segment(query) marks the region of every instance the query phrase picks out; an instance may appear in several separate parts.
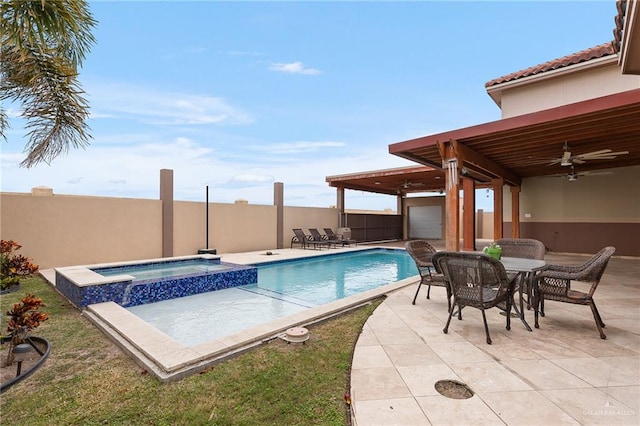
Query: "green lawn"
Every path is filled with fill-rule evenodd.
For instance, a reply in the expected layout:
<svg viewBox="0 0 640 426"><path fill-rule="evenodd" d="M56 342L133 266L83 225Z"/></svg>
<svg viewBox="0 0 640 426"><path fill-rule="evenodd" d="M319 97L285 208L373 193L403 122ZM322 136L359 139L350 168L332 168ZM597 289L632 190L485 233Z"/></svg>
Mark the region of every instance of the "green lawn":
<svg viewBox="0 0 640 426"><path fill-rule="evenodd" d="M1 297L1 308L3 313L28 292L45 300L50 318L32 334L49 339L52 345L51 356L34 375L11 388L2 395L0 405L3 424L25 425L118 424L184 425L189 424L236 425L344 425L348 423L344 396L349 378L353 348L364 323L378 302L310 327L310 339L304 344L288 344L277 339L217 365L207 371L173 383L164 384L146 373L41 278L24 279L21 291ZM6 333L6 316L3 316L2 331ZM4 362L4 347L1 355Z"/></svg>

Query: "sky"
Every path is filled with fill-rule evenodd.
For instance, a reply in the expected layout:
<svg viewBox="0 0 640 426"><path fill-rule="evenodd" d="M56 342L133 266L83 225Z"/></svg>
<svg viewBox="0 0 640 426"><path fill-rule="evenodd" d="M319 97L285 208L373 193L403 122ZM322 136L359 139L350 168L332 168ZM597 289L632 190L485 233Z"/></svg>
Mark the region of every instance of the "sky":
<svg viewBox="0 0 640 426"><path fill-rule="evenodd" d="M52 188L55 194L159 199L160 169L173 169L175 201L204 201L208 185L210 202L232 203L241 198L252 204L273 204L273 182L284 182L284 203L288 206L325 207L336 205L336 191L325 182L327 176L416 165L387 152L389 144L500 119L500 109L485 92L486 81L613 40L615 0L601 1L445 1L297 1L222 2L218 1L91 1L88 7L98 23L93 32L96 42L82 64L79 80L92 109L88 123L92 137L88 147L63 154L51 162L27 169L19 167L27 140L19 103L3 106L12 114L6 142L0 142L1 187L2 192L29 192L38 185ZM345 190L345 209L396 209L396 197ZM492 195L481 190L476 207L492 211Z"/></svg>

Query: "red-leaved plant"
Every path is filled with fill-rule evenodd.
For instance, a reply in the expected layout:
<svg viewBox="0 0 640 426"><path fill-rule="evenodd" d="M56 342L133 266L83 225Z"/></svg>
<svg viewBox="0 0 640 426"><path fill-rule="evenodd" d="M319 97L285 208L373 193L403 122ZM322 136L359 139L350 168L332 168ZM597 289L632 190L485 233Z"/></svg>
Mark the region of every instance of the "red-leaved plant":
<svg viewBox="0 0 640 426"><path fill-rule="evenodd" d="M25 342L32 331L49 318L48 313L44 313L39 311L41 307L46 307L41 298L39 298L31 294L27 294L19 303L15 303L12 309L5 314L8 316L8 324L7 329L10 339L10 345L7 352L6 365L11 365L13 362L13 353L12 349L17 345Z"/></svg>
<svg viewBox="0 0 640 426"><path fill-rule="evenodd" d="M0 240L0 290L5 290L18 284L21 278L33 274L38 271L38 265L33 264L30 259L22 255L16 253L22 246L12 240Z"/></svg>

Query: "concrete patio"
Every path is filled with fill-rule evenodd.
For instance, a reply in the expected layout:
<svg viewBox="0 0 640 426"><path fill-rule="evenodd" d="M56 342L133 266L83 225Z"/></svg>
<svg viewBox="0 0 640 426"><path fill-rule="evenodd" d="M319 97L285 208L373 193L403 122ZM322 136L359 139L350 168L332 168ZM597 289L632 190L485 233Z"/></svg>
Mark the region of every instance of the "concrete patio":
<svg viewBox="0 0 640 426"><path fill-rule="evenodd" d="M606 340L600 339L590 308L556 302L546 302L546 317L540 317L540 329L533 328L534 319L533 310L525 311L525 316L534 331L528 332L518 318L513 318L510 331L505 330L505 318L496 308L486 313L493 345L486 344L480 311L470 308L464 310L463 321L453 319L447 335L442 330L447 318L447 305L444 288L432 287L431 299L426 300L426 288L422 289L415 306L411 304L416 288L412 285L391 293L367 321L355 348L351 377L352 419L358 426L381 425L458 425L499 424L515 425L598 424L640 425L640 259L613 257L610 262L594 298L605 324ZM453 379L467 385L476 394L468 399L451 399L440 394L434 386L438 380ZM548 263L581 264L588 256L549 253L545 259Z"/></svg>

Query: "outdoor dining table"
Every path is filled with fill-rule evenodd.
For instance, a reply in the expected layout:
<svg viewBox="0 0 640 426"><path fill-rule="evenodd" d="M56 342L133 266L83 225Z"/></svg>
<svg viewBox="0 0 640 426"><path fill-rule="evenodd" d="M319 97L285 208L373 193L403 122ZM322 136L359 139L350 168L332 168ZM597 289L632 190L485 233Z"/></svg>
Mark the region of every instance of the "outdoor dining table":
<svg viewBox="0 0 640 426"><path fill-rule="evenodd" d="M543 260L524 258L508 257L501 257L500 261L503 265L506 271L511 272L515 272L519 275L516 277L520 301L520 306L519 313L517 307L514 302L514 307L522 322L528 331L533 331L524 318L524 313L523 292L525 282L527 285L529 302L531 299L535 274L546 268L546 262Z"/></svg>

